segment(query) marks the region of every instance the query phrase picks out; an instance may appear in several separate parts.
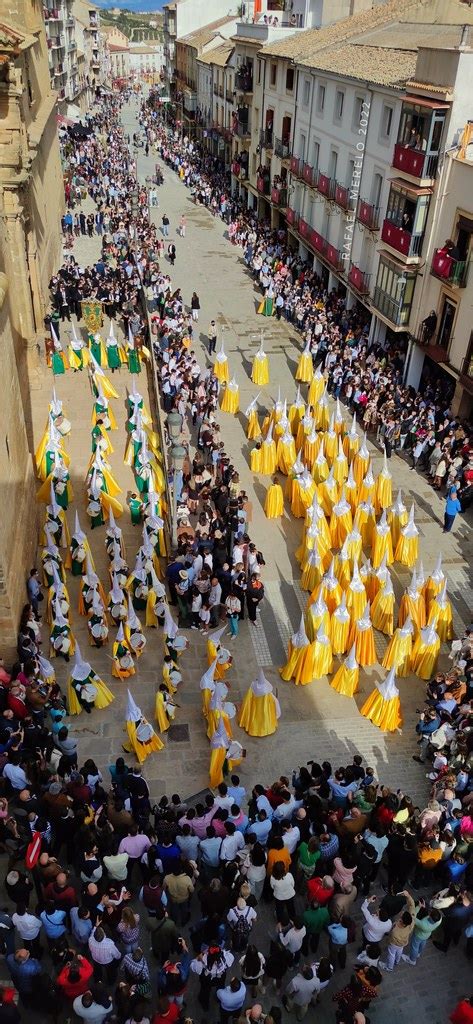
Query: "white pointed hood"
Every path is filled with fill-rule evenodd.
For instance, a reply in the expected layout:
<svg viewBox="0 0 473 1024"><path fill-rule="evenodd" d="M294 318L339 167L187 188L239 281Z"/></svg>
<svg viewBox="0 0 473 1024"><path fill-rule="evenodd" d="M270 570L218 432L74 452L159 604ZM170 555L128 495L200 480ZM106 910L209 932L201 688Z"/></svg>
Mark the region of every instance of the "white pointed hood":
<svg viewBox="0 0 473 1024"><path fill-rule="evenodd" d="M411 538L417 536L418 536L418 530L415 524L414 519L415 506L413 502L411 508L409 515L409 519L408 522L401 532L403 536Z"/></svg>
<svg viewBox="0 0 473 1024"><path fill-rule="evenodd" d="M166 596L166 592L165 587L160 580L159 580L153 565L152 564L150 569L151 581L151 586L157 598L160 599L164 598Z"/></svg>
<svg viewBox="0 0 473 1024"><path fill-rule="evenodd" d="M320 466L327 463L325 452L325 445L324 438L322 437L318 453L315 462L316 465Z"/></svg>
<svg viewBox="0 0 473 1024"><path fill-rule="evenodd" d="M214 689L215 681L215 672L218 661L218 658L215 658L202 676L200 680L200 690L209 689Z"/></svg>
<svg viewBox="0 0 473 1024"><path fill-rule="evenodd" d="M131 350L135 350L135 338L132 331L130 326L128 326L128 335L127 344L129 349Z"/></svg>
<svg viewBox="0 0 473 1024"><path fill-rule="evenodd" d="M419 589L417 581L417 574L415 566L412 573L410 584L407 589L407 594L411 599L416 600L419 596Z"/></svg>
<svg viewBox="0 0 473 1024"><path fill-rule="evenodd" d="M220 641L223 636L227 631L227 625L223 625L225 626L220 627L214 631L208 633L208 639L217 647Z"/></svg>
<svg viewBox="0 0 473 1024"><path fill-rule="evenodd" d="M251 683L251 688L255 697L261 697L273 692L273 688L272 685L267 678L266 678L262 669L260 669L256 680Z"/></svg>
<svg viewBox="0 0 473 1024"><path fill-rule="evenodd" d="M109 345L111 346L115 346L117 345L117 341L114 332L113 321L110 321L110 326L107 340Z"/></svg>
<svg viewBox="0 0 473 1024"><path fill-rule="evenodd" d="M388 673L384 681L375 683L377 688L384 700L390 700L399 696L399 691L396 685L395 667L393 667Z"/></svg>
<svg viewBox="0 0 473 1024"><path fill-rule="evenodd" d="M175 639L177 635L178 631L178 627L171 613L168 605L166 605L164 613L164 631L165 635L171 639Z"/></svg>
<svg viewBox="0 0 473 1024"><path fill-rule="evenodd" d="M139 722L142 717L141 709L137 706L131 693L129 689L127 691L127 699L125 717L125 721L135 723Z"/></svg>
<svg viewBox="0 0 473 1024"><path fill-rule="evenodd" d="M316 642L325 645L323 646L328 646L330 643L329 637L327 635L323 623L321 623L318 628L316 636Z"/></svg>
<svg viewBox="0 0 473 1024"><path fill-rule="evenodd" d="M79 515L77 511L75 513L75 523L73 537L80 545L86 540L86 535L82 529L80 525Z"/></svg>
<svg viewBox="0 0 473 1024"><path fill-rule="evenodd" d="M427 646L435 646L439 641L439 637L436 631L437 620L437 616L434 616L432 622L428 624L420 630L420 637L423 644Z"/></svg>
<svg viewBox="0 0 473 1024"><path fill-rule="evenodd" d="M92 671L91 665L82 658L79 645L76 640L75 651L70 673L72 678L78 681L83 681L88 678L88 677Z"/></svg>
<svg viewBox="0 0 473 1024"><path fill-rule="evenodd" d="M385 477L391 479L392 475L390 471L388 466L386 448L384 448L383 465L380 474Z"/></svg>
<svg viewBox="0 0 473 1024"><path fill-rule="evenodd" d="M326 615L328 609L325 601L323 595L322 589L320 589L319 593L316 600L310 607L311 614L314 618L318 618Z"/></svg>
<svg viewBox="0 0 473 1024"><path fill-rule="evenodd" d="M53 395L49 407L54 416L59 416L62 411L62 402L57 396L55 388L53 388Z"/></svg>
<svg viewBox="0 0 473 1024"><path fill-rule="evenodd" d="M387 536L390 531L390 527L387 521L387 515L386 510L383 510L382 514L376 526L376 530L379 536Z"/></svg>
<svg viewBox="0 0 473 1024"><path fill-rule="evenodd" d="M265 444L269 444L274 443L273 440L273 425L271 421L266 436L263 441L262 443Z"/></svg>
<svg viewBox="0 0 473 1024"><path fill-rule="evenodd" d="M358 562L354 561L353 569L352 578L349 585L349 590L360 592L365 590L363 582L360 576Z"/></svg>
<svg viewBox="0 0 473 1024"><path fill-rule="evenodd" d="M425 574L422 560L420 560L419 565L417 569L417 585L419 590L422 590L425 584Z"/></svg>
<svg viewBox="0 0 473 1024"><path fill-rule="evenodd" d="M399 634L404 637L413 636L414 628L412 620L409 614L403 624L399 629Z"/></svg>
<svg viewBox="0 0 473 1024"><path fill-rule="evenodd" d="M346 482L346 487L351 490L356 488L357 486L353 473L353 465L351 464L349 468L348 476Z"/></svg>
<svg viewBox="0 0 473 1024"><path fill-rule="evenodd" d="M53 666L49 660L44 657L44 655L38 654L37 656L37 660L40 674L43 679L48 679L55 676L55 671Z"/></svg>
<svg viewBox="0 0 473 1024"><path fill-rule="evenodd" d="M405 512L406 512L406 507L404 504L402 496L402 491L400 488L397 495L396 500L392 507L392 512L397 516L399 516Z"/></svg>
<svg viewBox="0 0 473 1024"><path fill-rule="evenodd" d="M343 591L342 596L340 603L336 609L334 610L333 615L339 622L345 622L350 620L350 614L346 606L346 595Z"/></svg>
<svg viewBox="0 0 473 1024"><path fill-rule="evenodd" d="M48 508L51 512L54 517L58 516L61 510L59 505L57 501L52 480L50 482L50 502Z"/></svg>
<svg viewBox="0 0 473 1024"><path fill-rule="evenodd" d="M356 412L353 416L353 417L349 433L350 438L352 439L358 437L357 423L356 416Z"/></svg>
<svg viewBox="0 0 473 1024"><path fill-rule="evenodd" d="M126 622L131 631L136 630L141 631L141 625L134 609L132 602L131 595L128 595L128 609Z"/></svg>
<svg viewBox="0 0 473 1024"><path fill-rule="evenodd" d="M442 583L445 577L442 567L442 553L439 553L435 567L430 577L432 581L438 585L438 584Z"/></svg>
<svg viewBox="0 0 473 1024"><path fill-rule="evenodd" d="M259 397L261 392L258 392L257 396L251 401L245 412L245 416L248 417L250 416L251 412L253 412L256 407L257 403Z"/></svg>
<svg viewBox="0 0 473 1024"><path fill-rule="evenodd" d="M447 579L445 578L442 585L440 590L435 599L436 604L442 609L446 608L449 604L449 600L447 594Z"/></svg>
<svg viewBox="0 0 473 1024"><path fill-rule="evenodd" d="M346 669L351 671L359 668L358 663L356 659L356 644L353 644L345 660L344 665Z"/></svg>
<svg viewBox="0 0 473 1024"><path fill-rule="evenodd" d="M390 597L394 597L394 592L391 577L389 571L387 571L386 580L383 590L383 597L389 596Z"/></svg>
<svg viewBox="0 0 473 1024"><path fill-rule="evenodd" d="M124 643L125 639L123 624L124 623L120 623L120 624L117 631L116 638L116 642L122 644Z"/></svg>
<svg viewBox="0 0 473 1024"><path fill-rule="evenodd" d="M52 619L54 627L62 628L67 627L69 628L69 623L65 617L62 611L60 598L56 597L53 603Z"/></svg>
<svg viewBox="0 0 473 1024"><path fill-rule="evenodd" d="M119 605L123 604L125 599L123 591L119 585L116 574L113 572L112 583L112 587L109 593L112 601L114 605Z"/></svg>
<svg viewBox="0 0 473 1024"><path fill-rule="evenodd" d="M359 457L363 459L369 459L369 452L367 444L367 436L364 432L363 438L358 454Z"/></svg>
<svg viewBox="0 0 473 1024"><path fill-rule="evenodd" d="M299 628L292 636L291 641L294 648L301 649L309 645L309 641L305 629L304 621L304 617L302 614L301 618Z"/></svg>
<svg viewBox="0 0 473 1024"><path fill-rule="evenodd" d="M361 617L357 620L356 624L357 628L363 631L368 629L372 626L370 614L370 603L368 602Z"/></svg>
<svg viewBox="0 0 473 1024"><path fill-rule="evenodd" d="M227 750L229 745L229 740L227 734L223 717L221 716L218 721L216 729L210 741L210 745L211 749L222 749Z"/></svg>
<svg viewBox="0 0 473 1024"><path fill-rule="evenodd" d="M86 572L83 577L83 581L87 584L88 587L92 588L97 586L99 582L99 579L93 568L90 556L87 552L86 559Z"/></svg>

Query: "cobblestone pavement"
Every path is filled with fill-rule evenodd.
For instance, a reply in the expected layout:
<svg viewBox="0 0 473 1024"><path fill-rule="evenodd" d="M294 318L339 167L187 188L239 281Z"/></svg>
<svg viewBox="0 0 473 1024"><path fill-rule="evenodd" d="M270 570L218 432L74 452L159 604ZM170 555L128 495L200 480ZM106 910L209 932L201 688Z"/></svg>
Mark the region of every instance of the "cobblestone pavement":
<svg viewBox="0 0 473 1024"><path fill-rule="evenodd" d="M230 675L231 697L237 702L261 665L277 688L283 712L276 736L254 741L235 732L247 748L247 760L240 774L248 788L260 779L270 780L315 756L341 764L357 749L374 765L380 779L411 794L422 807L427 790L425 771L413 762L415 709L423 700L424 685L414 676L399 682L405 723L402 734L383 735L357 712L381 672L379 665L362 675L360 692L354 700L339 697L323 678L304 688L280 681L277 669L284 661L288 637L298 623L306 599L299 585L299 570L293 554L299 542L302 526L286 514L281 523L268 522L261 511L269 479L250 474L244 416L220 414L222 436L253 504L252 538L264 553L266 598L256 630L243 622L239 640L233 645L234 665ZM170 170L164 167L164 185L158 191L160 208L152 212L159 222L166 209L178 255L171 279L188 303L195 288L202 306L195 347L200 361L206 360L206 328L213 317L223 332L231 371L240 386L240 408L243 412L257 391L250 378L252 360L263 329L272 382L260 393L259 406L269 408L279 392L291 400L295 393L294 375L301 346L300 337L288 324L255 316L260 296L242 263L240 251L229 244L224 223L193 203L187 190ZM168 735L165 750L146 761L144 771L154 795L178 790L184 798L207 786L209 755L198 684L205 667L205 643L199 634L191 633L191 648L182 660L183 683L179 696L178 724L188 726L188 737L183 742ZM405 461L394 455L390 464L395 488L401 486L406 504L415 499L421 554L426 574L431 570L441 549L455 611L456 629L469 621L472 541L468 522L460 517L451 535L441 535L442 502L421 475L410 471ZM383 982L383 997L372 1018L385 1024L396 1013L400 1024L417 1019L434 1024L445 1020L459 993L467 990L468 976L464 954L443 956L429 946L416 971L405 964ZM71 474L76 500L69 512L70 526L77 507L85 529L84 479L89 458L92 399L86 375L69 373L54 382L73 426L68 446L71 457ZM75 720L74 728L81 733L80 757L93 756L102 769L120 753L123 734L125 700L123 683L112 682L116 700L108 710ZM162 638L148 631L148 644L132 686L136 700L149 717L153 715L155 687L161 676ZM113 436L112 470L126 497L133 485L131 470L123 465L126 386L129 382L127 370L113 375L121 401L113 403L119 429ZM36 444L43 431L53 383L49 370L39 376L32 398ZM110 658L108 652L88 649L84 622L74 613L73 628L94 668L110 682ZM90 536L97 570L104 583L108 578L102 530ZM99 252L99 238L77 240L73 252L81 264L89 263ZM140 542L138 530L131 526L126 510L121 522L131 565ZM333 1020L330 992L342 987L337 981L311 1016L322 1022ZM265 909L257 925L256 938L267 949L267 928L274 925ZM138 164L140 179L153 173L156 156L139 153ZM393 570L393 582L398 599L411 573L396 565ZM126 132L136 131L136 106L125 107L123 118ZM188 226L185 240L176 234L180 213L186 213ZM380 469L381 453L371 446L375 474ZM72 607L76 607L77 583L70 579ZM376 634L378 656L382 658L386 641ZM57 673L63 682L67 671L61 664ZM269 993L264 1000L266 1009L273 1002ZM67 336L67 324L61 326L61 337ZM146 387L143 373L138 387Z"/></svg>

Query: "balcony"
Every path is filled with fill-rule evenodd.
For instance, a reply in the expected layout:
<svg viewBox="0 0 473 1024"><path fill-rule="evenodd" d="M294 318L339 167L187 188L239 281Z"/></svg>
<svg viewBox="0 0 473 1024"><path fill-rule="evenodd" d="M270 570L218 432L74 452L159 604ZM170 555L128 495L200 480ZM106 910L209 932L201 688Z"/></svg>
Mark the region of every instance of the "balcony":
<svg viewBox="0 0 473 1024"><path fill-rule="evenodd" d="M379 230L379 207L375 206L360 198L358 199L357 214L357 219L371 231Z"/></svg>
<svg viewBox="0 0 473 1024"><path fill-rule="evenodd" d="M316 187L318 191L328 199L332 199L334 195L335 185L334 180L327 175L319 173L318 178L316 182Z"/></svg>
<svg viewBox="0 0 473 1024"><path fill-rule="evenodd" d="M273 130L268 128L264 129L260 130L259 141L260 147L268 149L273 149Z"/></svg>
<svg viewBox="0 0 473 1024"><path fill-rule="evenodd" d="M52 21L61 20L60 18L58 9L52 9L44 8L44 17L45 21Z"/></svg>
<svg viewBox="0 0 473 1024"><path fill-rule="evenodd" d="M259 175L257 178L257 189L260 194L267 196L270 192L270 180L268 176Z"/></svg>
<svg viewBox="0 0 473 1024"><path fill-rule="evenodd" d="M290 158L289 147L288 142L280 139L275 139L274 146L274 152L276 156L283 160L289 160Z"/></svg>
<svg viewBox="0 0 473 1024"><path fill-rule="evenodd" d="M287 189L283 187L273 186L271 189L271 202L274 206L279 207L285 207L287 204Z"/></svg>
<svg viewBox="0 0 473 1024"><path fill-rule="evenodd" d="M233 161L231 165L231 173L237 177L239 177L241 169L241 165L237 161Z"/></svg>
<svg viewBox="0 0 473 1024"><path fill-rule="evenodd" d="M241 69L235 73L235 90L238 92L249 94L253 93L253 76L248 70Z"/></svg>
<svg viewBox="0 0 473 1024"><path fill-rule="evenodd" d="M333 197L336 204L345 210L349 210L349 189L340 183L335 181L335 186L334 193Z"/></svg>
<svg viewBox="0 0 473 1024"><path fill-rule="evenodd" d="M313 187L315 185L315 181L317 172L314 170L313 166L307 163L302 163L302 180L308 185Z"/></svg>
<svg viewBox="0 0 473 1024"><path fill-rule="evenodd" d="M290 159L290 170L293 175L297 177L302 177L302 162L299 158L292 156Z"/></svg>
<svg viewBox="0 0 473 1024"><path fill-rule="evenodd" d="M96 15L90 12L89 17L89 27L92 28L98 28L98 20Z"/></svg>
<svg viewBox="0 0 473 1024"><path fill-rule="evenodd" d="M363 272L355 264L351 264L348 276L348 283L360 294L365 295L369 294L370 288L370 281L371 275Z"/></svg>
<svg viewBox="0 0 473 1024"><path fill-rule="evenodd" d="M75 18L69 15L66 19L66 27L70 28L74 28L75 24Z"/></svg>
<svg viewBox="0 0 473 1024"><path fill-rule="evenodd" d="M51 47L53 50L62 49L64 48L64 43L60 36L56 36L51 38Z"/></svg>
<svg viewBox="0 0 473 1024"><path fill-rule="evenodd" d="M286 221L294 230L298 230L299 220L299 216L296 211L289 207L286 207Z"/></svg>
<svg viewBox="0 0 473 1024"><path fill-rule="evenodd" d="M314 229L311 229L309 236L310 243L316 252L321 255L325 255L327 248L327 242L325 238L318 232Z"/></svg>
<svg viewBox="0 0 473 1024"><path fill-rule="evenodd" d="M391 220L386 218L383 223L381 238L384 242L407 258L415 257L419 257L422 249L423 235L414 235L403 228L399 227Z"/></svg>
<svg viewBox="0 0 473 1024"><path fill-rule="evenodd" d="M469 267L469 260L460 261L453 258L449 255L443 249L435 250L432 260L431 269L431 274L441 280L448 282L451 287L465 288L467 283Z"/></svg>
<svg viewBox="0 0 473 1024"><path fill-rule="evenodd" d="M309 239L310 230L310 226L304 219L300 217L299 222L298 230L301 237L305 240Z"/></svg>
<svg viewBox="0 0 473 1024"><path fill-rule="evenodd" d="M249 137L251 133L248 121L244 121L236 120L233 131L236 136L240 138L244 139Z"/></svg>
<svg viewBox="0 0 473 1024"><path fill-rule="evenodd" d="M462 365L461 373L462 377L466 378L469 383L473 382L473 353L469 353L464 359Z"/></svg>
<svg viewBox="0 0 473 1024"><path fill-rule="evenodd" d="M438 163L438 154L427 154L423 151L414 149L398 143L395 146L392 166L419 180L435 180Z"/></svg>
<svg viewBox="0 0 473 1024"><path fill-rule="evenodd" d="M343 272L344 268L344 262L341 258L340 251L336 247L329 243L327 243L325 253L325 257L328 263L335 269L340 272Z"/></svg>
<svg viewBox="0 0 473 1024"><path fill-rule="evenodd" d="M77 44L74 40L69 42L68 42L67 46L68 52L73 52L77 50Z"/></svg>

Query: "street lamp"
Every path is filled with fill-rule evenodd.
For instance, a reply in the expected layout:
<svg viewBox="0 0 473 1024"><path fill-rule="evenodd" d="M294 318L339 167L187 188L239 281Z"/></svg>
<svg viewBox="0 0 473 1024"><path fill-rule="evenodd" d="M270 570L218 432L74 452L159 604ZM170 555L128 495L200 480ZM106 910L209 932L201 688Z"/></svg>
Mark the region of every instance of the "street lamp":
<svg viewBox="0 0 473 1024"><path fill-rule="evenodd" d="M133 218L137 219L139 212L139 191L137 185L132 191L130 196L131 202L131 209Z"/></svg>
<svg viewBox="0 0 473 1024"><path fill-rule="evenodd" d="M174 410L169 412L166 418L166 424L171 442L177 442L181 435L183 423L183 416L176 410Z"/></svg>
<svg viewBox="0 0 473 1024"><path fill-rule="evenodd" d="M173 500L172 531L171 539L173 551L178 547L177 529L177 508L178 488L180 493L182 486L182 472L185 459L187 455L187 448L181 444L172 444L170 452L171 462L173 470Z"/></svg>

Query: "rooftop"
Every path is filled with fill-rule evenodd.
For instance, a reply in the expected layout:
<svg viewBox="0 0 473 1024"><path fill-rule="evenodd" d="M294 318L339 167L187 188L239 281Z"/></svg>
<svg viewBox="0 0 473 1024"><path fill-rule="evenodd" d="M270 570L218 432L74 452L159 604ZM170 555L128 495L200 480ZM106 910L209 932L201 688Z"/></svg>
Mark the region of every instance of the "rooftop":
<svg viewBox="0 0 473 1024"><path fill-rule="evenodd" d="M348 44L336 47L332 47L307 61L302 60L300 64L315 67L319 70L342 75L347 77L393 88L404 89L406 80L415 72L417 54L416 50L387 50L383 48L359 44Z"/></svg>
<svg viewBox="0 0 473 1024"><path fill-rule="evenodd" d="M234 50L234 46L232 42L228 41L202 55L198 58L200 62L209 65L213 64L220 67L225 67Z"/></svg>
<svg viewBox="0 0 473 1024"><path fill-rule="evenodd" d="M290 36L280 41L268 43L261 51L263 55L284 58L318 68L318 53L330 47L336 47L349 40L358 42L364 45L380 45L380 39L375 30L383 29L383 43L388 48L405 50L406 42L411 43L412 33L416 35L415 48L428 39L438 39L437 45L458 45L458 27L473 24L473 9L458 0L388 0L371 9L352 16L319 30L313 29ZM444 43L446 30L449 38L455 37L455 43ZM392 32L392 42L388 37ZM388 35L384 34L388 26Z"/></svg>
<svg viewBox="0 0 473 1024"><path fill-rule="evenodd" d="M219 29L235 21L235 15L229 16L227 15L184 36L178 38L178 43L183 43L199 50L212 41L217 34Z"/></svg>

